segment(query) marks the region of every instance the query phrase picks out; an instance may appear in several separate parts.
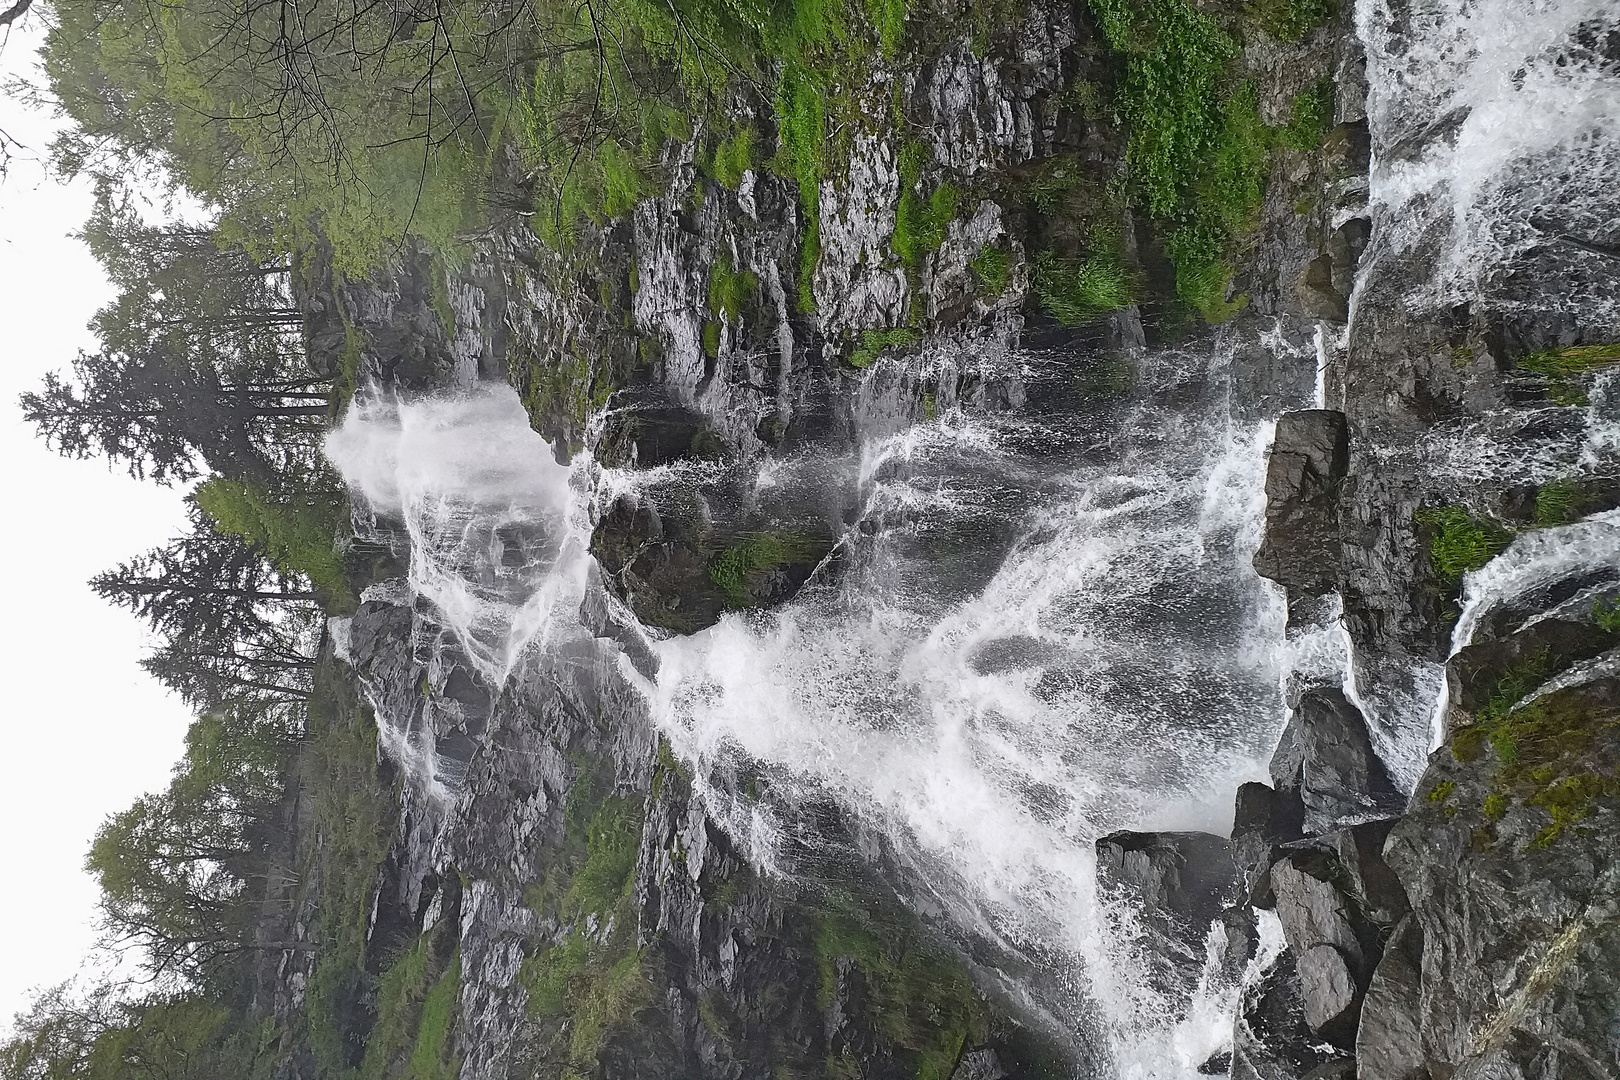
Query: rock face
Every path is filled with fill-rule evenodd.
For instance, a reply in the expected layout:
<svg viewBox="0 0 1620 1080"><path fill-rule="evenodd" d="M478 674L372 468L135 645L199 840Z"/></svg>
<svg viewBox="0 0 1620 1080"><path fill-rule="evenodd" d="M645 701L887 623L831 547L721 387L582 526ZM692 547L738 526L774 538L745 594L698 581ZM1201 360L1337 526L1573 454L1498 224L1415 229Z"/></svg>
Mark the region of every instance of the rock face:
<svg viewBox="0 0 1620 1080"><path fill-rule="evenodd" d="M1365 997L1355 1044L1358 1080L1427 1080L1419 1021L1421 1002L1422 929L1411 915L1404 917L1391 934Z"/></svg>
<svg viewBox="0 0 1620 1080"><path fill-rule="evenodd" d="M1206 961L1206 942L1212 925L1238 897L1239 881L1230 841L1205 833L1145 833L1115 832L1096 841L1099 890L1102 895L1124 905L1139 915L1153 955L1170 969L1164 988L1195 986ZM1251 935L1240 921L1228 931L1223 967L1240 971L1252 952Z"/></svg>
<svg viewBox="0 0 1620 1080"><path fill-rule="evenodd" d="M1362 714L1338 688L1319 688L1304 693L1295 709L1270 766L1279 799L1298 798L1303 807L1303 829L1310 834L1323 833L1343 825L1399 814L1407 800L1395 786L1372 746Z"/></svg>
<svg viewBox="0 0 1620 1080"><path fill-rule="evenodd" d="M1348 427L1343 413L1327 410L1310 410L1284 414L1277 422L1275 437L1268 464L1265 490L1267 499L1265 536L1252 561L1257 572L1303 594L1316 595L1337 587L1340 541L1337 514L1339 491L1347 472L1349 456Z"/></svg>
<svg viewBox="0 0 1620 1080"><path fill-rule="evenodd" d="M1393 1031L1382 1052L1401 1069L1410 1061L1410 1029L1415 1016L1428 1076L1499 1075L1550 1080L1612 1075L1620 1048L1620 812L1620 787L1612 779L1620 753L1620 680L1607 678L1547 694L1520 718L1513 741L1464 739L1466 727L1432 756L1412 811L1391 833L1386 856L1405 886L1421 936L1421 963L1415 1015L1396 1006L1412 1004L1411 974L1397 964L1388 975L1389 991L1369 1040Z"/></svg>

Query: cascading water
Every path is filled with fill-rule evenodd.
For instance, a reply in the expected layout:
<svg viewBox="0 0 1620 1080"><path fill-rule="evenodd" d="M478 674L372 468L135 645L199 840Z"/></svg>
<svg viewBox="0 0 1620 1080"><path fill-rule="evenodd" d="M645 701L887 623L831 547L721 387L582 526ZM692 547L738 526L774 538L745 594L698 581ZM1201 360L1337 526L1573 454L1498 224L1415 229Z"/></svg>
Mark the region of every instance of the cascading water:
<svg viewBox="0 0 1620 1080"><path fill-rule="evenodd" d="M1172 1075L1165 1065L1190 1071L1229 1038L1230 1012L1203 1031L1174 1030L1190 1004L1148 982L1115 913L1101 910L1094 883L1094 840L1117 828L1226 829L1236 784L1260 775L1284 718L1279 663L1285 614L1280 597L1247 565L1258 539L1269 423L1237 423L1229 410L1226 350L1205 355L1169 350L1144 359L1137 392L1115 411L972 417L958 413L867 442L858 463L864 520L898 520L896 527L850 533L841 578L767 617L732 615L704 634L661 641L656 713L678 747L702 762L736 752L781 766L876 822L890 839L932 870L934 889L966 901L983 930L1053 963L1071 963L1101 1010L1122 1075ZM980 586L940 581L941 545L970 544L984 516L1001 517L1017 537ZM1049 362L1031 373L1032 397L1049 381L1075 377L1065 364Z"/></svg>
<svg viewBox="0 0 1620 1080"><path fill-rule="evenodd" d="M789 606L768 615L731 614L705 633L656 641L657 681L646 685L657 721L685 757L705 765L738 755L767 765L810 798L830 796L883 836L960 922L1045 969L1069 1000L1035 1001L1076 1032L1104 1076L1186 1075L1229 1040L1233 985L1214 972L1199 987L1156 975L1129 912L1097 896L1093 841L1115 828L1227 828L1234 786L1260 775L1284 718L1284 604L1248 564L1258 538L1269 423L1233 411L1230 340L1211 349L1158 351L1141 359L1130 391L1114 367L1102 399L1075 393L1076 367L1066 358L1023 358L1030 405L1019 413L977 414L957 408L902 430L877 406L854 456L786 458L758 474L758 485L847 483L858 492L857 522L844 537L838 572L813 580ZM570 484L589 469L557 466L509 394L355 408L327 449L367 506L403 522L410 539L412 596L491 687L499 687L522 649L545 649L545 634L574 635L584 579L583 527ZM637 474L597 471L599 493L635 487ZM771 862L769 824L753 837L755 857ZM867 376L875 384L896 374L886 360ZM1315 353L1301 348L1288 359L1311 366Z"/></svg>

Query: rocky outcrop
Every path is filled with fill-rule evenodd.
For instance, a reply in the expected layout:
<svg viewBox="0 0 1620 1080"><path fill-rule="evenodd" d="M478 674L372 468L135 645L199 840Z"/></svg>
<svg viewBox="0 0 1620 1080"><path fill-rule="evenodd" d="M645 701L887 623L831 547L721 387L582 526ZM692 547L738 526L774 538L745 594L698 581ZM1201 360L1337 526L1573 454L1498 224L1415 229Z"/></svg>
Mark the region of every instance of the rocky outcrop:
<svg viewBox="0 0 1620 1080"><path fill-rule="evenodd" d="M1337 517L1338 492L1347 472L1349 451L1348 431L1344 414L1326 409L1286 413L1278 421L1268 464L1266 483L1267 508L1264 539L1252 559L1257 572L1305 595L1318 595L1338 586L1340 541Z"/></svg>
<svg viewBox="0 0 1620 1080"><path fill-rule="evenodd" d="M1389 1004L1380 1006L1378 1029L1396 1032L1386 1053L1403 1063L1410 1059L1410 1029L1415 1018L1428 1076L1507 1075L1530 1078L1610 1076L1620 1041L1620 894L1620 787L1612 780L1620 754L1620 681L1608 678L1553 692L1521 708L1518 719L1484 739L1466 738L1466 727L1432 756L1411 812L1391 833L1386 856L1405 886L1422 940L1416 1013L1399 1012L1394 1002L1412 1003L1410 976L1397 965L1390 973Z"/></svg>
<svg viewBox="0 0 1620 1080"><path fill-rule="evenodd" d="M1363 716L1339 688L1317 688L1302 695L1283 734L1270 766L1278 800L1299 800L1302 807L1302 827L1306 833L1320 834L1347 824L1396 815L1405 807L1405 797L1394 785L1371 743Z"/></svg>
<svg viewBox="0 0 1620 1080"><path fill-rule="evenodd" d="M1146 938L1147 955L1166 964L1167 973L1146 973L1150 978L1162 974L1163 989L1196 986L1206 963L1206 947L1211 927L1238 898L1239 877L1232 856L1232 845L1223 838L1204 833L1147 833L1115 832L1096 841L1098 885L1102 896L1136 914ZM1230 920L1220 963L1231 978L1240 972L1254 950L1253 933L1245 919Z"/></svg>

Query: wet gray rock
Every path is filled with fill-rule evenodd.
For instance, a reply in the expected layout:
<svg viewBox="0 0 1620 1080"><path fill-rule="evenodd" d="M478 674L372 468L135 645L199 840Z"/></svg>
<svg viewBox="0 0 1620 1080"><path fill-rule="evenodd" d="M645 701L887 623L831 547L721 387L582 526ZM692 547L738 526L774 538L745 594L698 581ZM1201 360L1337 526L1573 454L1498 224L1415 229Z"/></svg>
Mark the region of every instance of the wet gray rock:
<svg viewBox="0 0 1620 1080"><path fill-rule="evenodd" d="M1303 694L1281 738L1270 767L1280 797L1296 792L1304 807L1303 826L1306 833L1320 834L1348 824L1400 814L1406 801L1371 745L1362 715L1338 688L1318 688Z"/></svg>
<svg viewBox="0 0 1620 1080"><path fill-rule="evenodd" d="M1229 840L1205 833L1147 833L1115 832L1096 841L1099 891L1126 904L1140 919L1153 955L1149 960L1165 964L1167 971L1159 974L1170 988L1195 986L1205 963L1205 944L1212 924L1238 896L1239 879ZM1241 919L1227 938L1234 966L1241 968L1253 947Z"/></svg>
<svg viewBox="0 0 1620 1080"><path fill-rule="evenodd" d="M1310 1029L1306 1020L1295 952L1287 948L1255 984L1244 989L1235 1030L1230 1073L1232 1080L1301 1080L1318 1068L1347 1058L1346 1054L1326 1043Z"/></svg>
<svg viewBox="0 0 1620 1080"><path fill-rule="evenodd" d="M1415 919L1409 915L1396 926L1374 973L1364 1001L1356 1040L1357 1080L1427 1080L1419 1024L1421 993L1422 931Z"/></svg>
<svg viewBox="0 0 1620 1080"><path fill-rule="evenodd" d="M1358 988L1342 951L1335 946L1322 944L1306 950L1299 956L1297 966L1303 1001L1303 1013L1308 1027L1320 1034L1334 1033L1342 1038L1342 1032L1355 1026Z"/></svg>
<svg viewBox="0 0 1620 1080"><path fill-rule="evenodd" d="M1452 730L1472 721L1474 714L1486 706L1496 694L1527 691L1540 681L1580 661L1587 660L1620 644L1620 634L1610 633L1590 623L1548 617L1529 623L1513 634L1474 643L1458 651L1447 663L1448 725Z"/></svg>
<svg viewBox="0 0 1620 1080"><path fill-rule="evenodd" d="M1517 743L1514 782L1503 778L1504 763L1489 741L1458 741L1468 729L1432 755L1409 814L1392 831L1384 852L1409 896L1422 939L1417 1021L1429 1076L1508 1076L1530 1080L1612 1076L1620 1049L1620 789L1607 781L1620 765L1620 680L1610 677L1553 692L1538 701L1540 731L1562 731L1559 739L1536 740L1533 729L1523 731ZM1383 1030L1405 1031L1411 1017L1391 1004L1378 1013ZM1407 978L1390 1001L1411 997ZM1395 1044L1390 1055L1402 1064L1409 1059ZM1547 807L1560 807L1562 825ZM1499 800L1485 813L1487 797Z"/></svg>
<svg viewBox="0 0 1620 1080"><path fill-rule="evenodd" d="M1267 470L1265 536L1253 559L1256 572L1289 588L1310 594L1324 593L1337 585L1340 541L1337 517L1339 489L1346 474L1349 456L1348 431L1343 413L1328 410L1309 410L1284 414L1278 421Z"/></svg>

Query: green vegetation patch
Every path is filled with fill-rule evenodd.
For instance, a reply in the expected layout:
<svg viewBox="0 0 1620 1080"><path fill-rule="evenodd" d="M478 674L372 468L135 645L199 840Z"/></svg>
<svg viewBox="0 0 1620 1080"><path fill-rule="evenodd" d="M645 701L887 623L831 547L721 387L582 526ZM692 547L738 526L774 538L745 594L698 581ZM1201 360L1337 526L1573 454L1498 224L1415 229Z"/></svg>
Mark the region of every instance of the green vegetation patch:
<svg viewBox="0 0 1620 1080"><path fill-rule="evenodd" d="M1437 508L1421 510L1414 517L1415 522L1430 533L1429 552L1435 572L1445 582L1457 582L1464 573L1481 568L1503 549L1512 535L1493 523L1476 519L1462 506L1448 505Z"/></svg>
<svg viewBox="0 0 1620 1080"><path fill-rule="evenodd" d="M1524 660L1504 674L1488 702L1476 715L1474 723L1453 735L1452 754L1460 761L1475 761L1488 744L1499 762L1481 810L1492 825L1505 815L1513 799L1546 812L1550 820L1531 841L1530 847L1545 847L1589 814L1599 798L1620 798L1620 776L1591 754L1596 738L1620 725L1615 709L1585 697L1580 686L1545 695L1525 705L1514 707L1557 670L1545 654Z"/></svg>
<svg viewBox="0 0 1620 1080"><path fill-rule="evenodd" d="M1591 616L1595 624L1607 632L1620 634L1620 596L1598 596L1592 601Z"/></svg>
<svg viewBox="0 0 1620 1080"><path fill-rule="evenodd" d="M1548 380L1548 395L1555 404L1574 407L1584 406L1589 402L1584 377L1608 365L1620 362L1620 343L1575 346L1535 352L1519 359L1516 365L1521 369L1541 375Z"/></svg>
<svg viewBox="0 0 1620 1080"><path fill-rule="evenodd" d="M1253 230L1262 200L1264 175L1274 146L1306 148L1317 145L1331 120L1331 87L1317 86L1296 98L1290 124L1275 131L1260 121L1256 84L1232 78L1239 42L1212 12L1185 0L1089 0L1105 39L1125 68L1116 92L1115 113L1129 130L1125 164L1132 195L1164 232L1164 250L1175 267L1177 295L1212 323L1227 319L1246 303L1246 297L1227 298L1232 259ZM1275 22L1281 36L1293 37L1326 16L1326 8L1303 2L1272 8L1291 23Z"/></svg>
<svg viewBox="0 0 1620 1080"><path fill-rule="evenodd" d="M898 164L900 196L891 243L892 248L908 268L916 269L925 255L939 248L944 242L948 225L955 219L959 194L954 185L943 182L925 197L921 192L921 172L932 156L932 151L921 141L912 141L901 149Z"/></svg>
<svg viewBox="0 0 1620 1080"><path fill-rule="evenodd" d="M709 577L726 597L727 604L734 608L748 607L755 603L750 588L762 574L789 565L803 566L818 563L828 552L829 544L802 534L784 531L756 532L715 555L709 562Z"/></svg>
<svg viewBox="0 0 1620 1080"><path fill-rule="evenodd" d="M708 306L717 315L724 315L735 325L745 304L750 303L758 291L758 280L756 275L750 271L737 269L730 255L723 252L716 256L710 271L708 294Z"/></svg>
<svg viewBox="0 0 1620 1080"><path fill-rule="evenodd" d="M985 246L970 262L970 268L983 291L991 295L1000 295L1006 288L1010 271L1010 257L1007 251L995 246Z"/></svg>
<svg viewBox="0 0 1620 1080"><path fill-rule="evenodd" d="M1079 325L1130 305L1134 300L1135 289L1132 277L1115 249L1100 247L1085 261L1062 260L1051 250L1040 251L1035 260L1033 287L1036 297L1044 310L1064 325Z"/></svg>
<svg viewBox="0 0 1620 1080"><path fill-rule="evenodd" d="M838 989L840 964L854 964L865 981L866 1009L881 1033L910 1060L910 1073L919 1080L948 1080L965 1046L985 1038L986 1022L982 1005L958 959L921 941L914 932L879 920L868 907L836 894L816 916L814 948L818 979L818 999L823 1008L830 1005ZM843 1063L835 1060L832 1072Z"/></svg>
<svg viewBox="0 0 1620 1080"><path fill-rule="evenodd" d="M862 369L872 364L885 349L913 344L919 340L921 335L915 330L907 327L864 331L861 337L860 343L850 354L847 361L853 368Z"/></svg>

